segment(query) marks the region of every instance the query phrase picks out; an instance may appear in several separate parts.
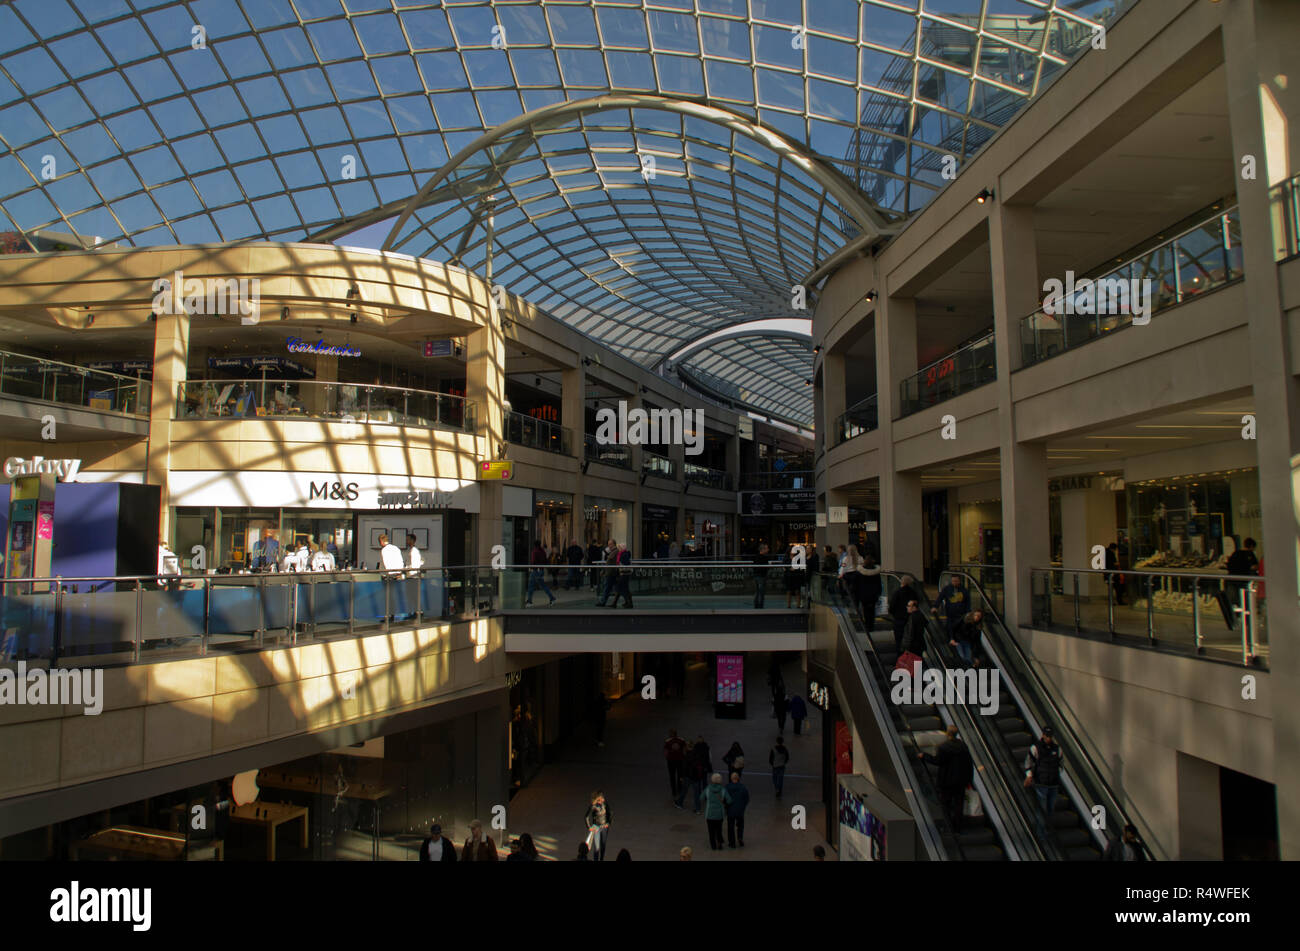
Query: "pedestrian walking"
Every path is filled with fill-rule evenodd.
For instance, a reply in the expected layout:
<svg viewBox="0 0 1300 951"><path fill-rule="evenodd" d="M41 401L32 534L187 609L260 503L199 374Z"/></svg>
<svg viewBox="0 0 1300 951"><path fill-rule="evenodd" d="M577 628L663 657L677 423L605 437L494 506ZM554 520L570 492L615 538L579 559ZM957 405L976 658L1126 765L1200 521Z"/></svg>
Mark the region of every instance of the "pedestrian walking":
<svg viewBox="0 0 1300 951"><path fill-rule="evenodd" d="M603 861L612 817L610 807L601 790L597 790L592 793L585 817L588 833L587 843L592 861Z"/></svg>
<svg viewBox="0 0 1300 951"><path fill-rule="evenodd" d="M1107 861L1146 861L1146 855L1136 828L1131 824L1125 824L1121 839L1110 839L1102 858Z"/></svg>
<svg viewBox="0 0 1300 951"><path fill-rule="evenodd" d="M793 607L801 610L803 606L803 591L807 582L808 572L806 551L803 545L795 544L790 547L786 572L785 583L787 598L787 609L791 608L791 602L795 601ZM800 558L804 559L802 567L798 566Z"/></svg>
<svg viewBox="0 0 1300 951"><path fill-rule="evenodd" d="M798 695L794 695L789 702L789 712L792 722L795 736L801 735L801 728L803 720L807 717L807 708L805 702L802 697Z"/></svg>
<svg viewBox="0 0 1300 951"><path fill-rule="evenodd" d="M451 840L442 835L442 829L440 823L433 823L430 827L430 833L421 843L419 850L419 862L457 862L457 857L455 848Z"/></svg>
<svg viewBox="0 0 1300 951"><path fill-rule="evenodd" d="M766 543L761 543L757 553L752 557L755 588L754 609L760 609L764 608L766 582L769 570L768 566L770 562L769 547Z"/></svg>
<svg viewBox="0 0 1300 951"><path fill-rule="evenodd" d="M603 693L599 692L592 698L591 711L594 732L598 747L605 747L604 738L607 715L610 706L610 702Z"/></svg>
<svg viewBox="0 0 1300 951"><path fill-rule="evenodd" d="M784 733L787 714L789 707L789 699L783 690L781 696L774 700L774 711L778 724L778 730L782 733Z"/></svg>
<svg viewBox="0 0 1300 951"><path fill-rule="evenodd" d="M631 553L625 544L619 544L614 557L615 566L615 583L614 600L611 607L617 608L620 598L625 599L624 607L629 609L634 608L630 591L630 580L632 573L631 563L632 559Z"/></svg>
<svg viewBox="0 0 1300 951"><path fill-rule="evenodd" d="M687 783L684 783L678 801L679 806L688 792L688 788L694 814L699 815L701 811L701 798L708 776L712 769L709 747L703 737L699 736L688 754L687 767Z"/></svg>
<svg viewBox="0 0 1300 951"><path fill-rule="evenodd" d="M1045 727L1039 740L1031 746L1025 762L1026 777L1024 783L1025 787L1034 789L1039 803L1039 813L1036 817L1036 825L1041 835L1046 836L1058 794L1062 767L1062 755L1060 747L1054 740L1053 728Z"/></svg>
<svg viewBox="0 0 1300 951"><path fill-rule="evenodd" d="M704 809L711 850L719 850L723 849L723 839L722 828L727 806L731 801L731 797L722 783L722 775L714 772L710 777L709 784L704 793Z"/></svg>
<svg viewBox="0 0 1300 951"><path fill-rule="evenodd" d="M750 800L750 791L741 781L741 773L732 771L729 784L724 788L731 800L726 806L727 828L727 840L730 848L744 847L744 815Z"/></svg>
<svg viewBox="0 0 1300 951"><path fill-rule="evenodd" d="M599 599L596 603L598 607L605 607L610 596L614 591L618 577L618 567L616 561L618 553L618 546L614 540L610 539L603 552L602 558L603 570L603 585Z"/></svg>
<svg viewBox="0 0 1300 951"><path fill-rule="evenodd" d="M901 654L902 650L901 645L909 614L908 606L909 602L919 602L919 596L914 587L915 580L912 575L904 574L901 578L901 585L889 598L887 607L893 621L894 636L896 653Z"/></svg>
<svg viewBox="0 0 1300 951"><path fill-rule="evenodd" d="M461 862L480 861L497 862L498 858L497 848L492 838L483 834L482 825L480 820L475 819L470 822L470 836L466 840L462 849Z"/></svg>
<svg viewBox="0 0 1300 951"><path fill-rule="evenodd" d="M723 757L723 761L726 765L729 773L734 772L743 773L745 763L743 750L738 741L734 741L726 754Z"/></svg>
<svg viewBox="0 0 1300 951"><path fill-rule="evenodd" d="M669 735L662 746L669 775L671 795L680 809L680 792L683 781L683 771L685 764L687 749L687 744L685 740L678 736L677 729L670 729Z"/></svg>
<svg viewBox="0 0 1300 951"><path fill-rule="evenodd" d="M963 809L966 788L972 783L974 774L973 761L965 744L958 736L958 728L954 725L949 725L946 730L947 739L939 746L934 754L919 752L917 757L938 767L937 783L940 800L954 832L958 834L962 831Z"/></svg>
<svg viewBox="0 0 1300 951"><path fill-rule="evenodd" d="M571 540L565 552L565 556L568 567L565 584L565 590L579 590L581 586L581 567L585 553L576 540Z"/></svg>
<svg viewBox="0 0 1300 951"><path fill-rule="evenodd" d="M546 567L549 559L545 550L539 541L535 541L530 557L530 567L525 602L525 606L531 606L534 591L540 587L549 598L548 604L554 604L556 599L551 589L547 584L545 578Z"/></svg>
<svg viewBox="0 0 1300 951"><path fill-rule="evenodd" d="M784 777L789 758L789 750L784 744L783 736L777 736L774 746L769 753L769 762L772 772L772 778L776 797L780 798L783 794Z"/></svg>
<svg viewBox="0 0 1300 951"><path fill-rule="evenodd" d="M589 582L593 593L597 593L599 589L600 573L600 568L604 555L604 549L594 540L589 543L586 552L586 562L589 566Z"/></svg>

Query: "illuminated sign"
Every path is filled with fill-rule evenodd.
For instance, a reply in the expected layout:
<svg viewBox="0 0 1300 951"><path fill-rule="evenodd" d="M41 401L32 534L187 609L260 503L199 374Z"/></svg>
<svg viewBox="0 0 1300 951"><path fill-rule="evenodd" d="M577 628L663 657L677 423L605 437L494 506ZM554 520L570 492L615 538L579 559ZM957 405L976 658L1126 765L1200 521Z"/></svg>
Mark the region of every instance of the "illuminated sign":
<svg viewBox="0 0 1300 951"><path fill-rule="evenodd" d="M340 346L327 344L322 340L318 340L313 343L308 343L299 337L289 337L286 341L288 351L295 353L309 353L319 355L324 355L344 357L360 357L363 353L358 349L346 345Z"/></svg>
<svg viewBox="0 0 1300 951"><path fill-rule="evenodd" d="M507 481L512 478L512 464L507 461L488 461L480 464L479 471L479 478L483 480L498 480Z"/></svg>

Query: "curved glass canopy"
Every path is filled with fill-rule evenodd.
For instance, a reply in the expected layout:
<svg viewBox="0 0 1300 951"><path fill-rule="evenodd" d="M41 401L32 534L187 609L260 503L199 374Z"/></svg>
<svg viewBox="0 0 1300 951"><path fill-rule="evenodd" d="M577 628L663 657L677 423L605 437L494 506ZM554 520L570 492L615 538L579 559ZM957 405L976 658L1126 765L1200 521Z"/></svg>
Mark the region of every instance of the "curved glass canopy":
<svg viewBox="0 0 1300 951"><path fill-rule="evenodd" d="M17 0L0 11L0 212L35 247L37 231L59 232L79 246L337 238L457 262L482 273L492 248L493 280L633 359L652 367L682 345L731 324L811 313L812 286L800 312L794 286L847 242L890 232L892 222L919 209L971 155L1132 0L537 0L533 2L348 0ZM757 337L727 339L681 363L701 385L789 420L811 418L810 355L790 343ZM519 118L582 99L592 106L534 122ZM618 105L623 93L648 97Z"/></svg>

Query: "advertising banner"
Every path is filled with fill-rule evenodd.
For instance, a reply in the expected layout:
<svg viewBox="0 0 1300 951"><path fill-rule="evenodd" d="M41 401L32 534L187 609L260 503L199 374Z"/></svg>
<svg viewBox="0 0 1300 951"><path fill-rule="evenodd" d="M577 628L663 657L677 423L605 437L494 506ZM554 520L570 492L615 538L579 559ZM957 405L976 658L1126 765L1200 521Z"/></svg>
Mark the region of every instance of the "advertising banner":
<svg viewBox="0 0 1300 951"><path fill-rule="evenodd" d="M744 703L744 687L743 654L719 654L717 658L716 699L717 703Z"/></svg>

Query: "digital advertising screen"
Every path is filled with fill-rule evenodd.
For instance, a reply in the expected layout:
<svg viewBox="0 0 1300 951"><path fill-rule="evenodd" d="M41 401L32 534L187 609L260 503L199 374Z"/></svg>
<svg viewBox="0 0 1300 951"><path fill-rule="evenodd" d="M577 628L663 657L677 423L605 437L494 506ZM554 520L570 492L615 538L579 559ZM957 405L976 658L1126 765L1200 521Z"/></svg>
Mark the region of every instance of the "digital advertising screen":
<svg viewBox="0 0 1300 951"><path fill-rule="evenodd" d="M740 703L744 701L744 688L743 655L719 654L717 658L716 701L720 703Z"/></svg>

